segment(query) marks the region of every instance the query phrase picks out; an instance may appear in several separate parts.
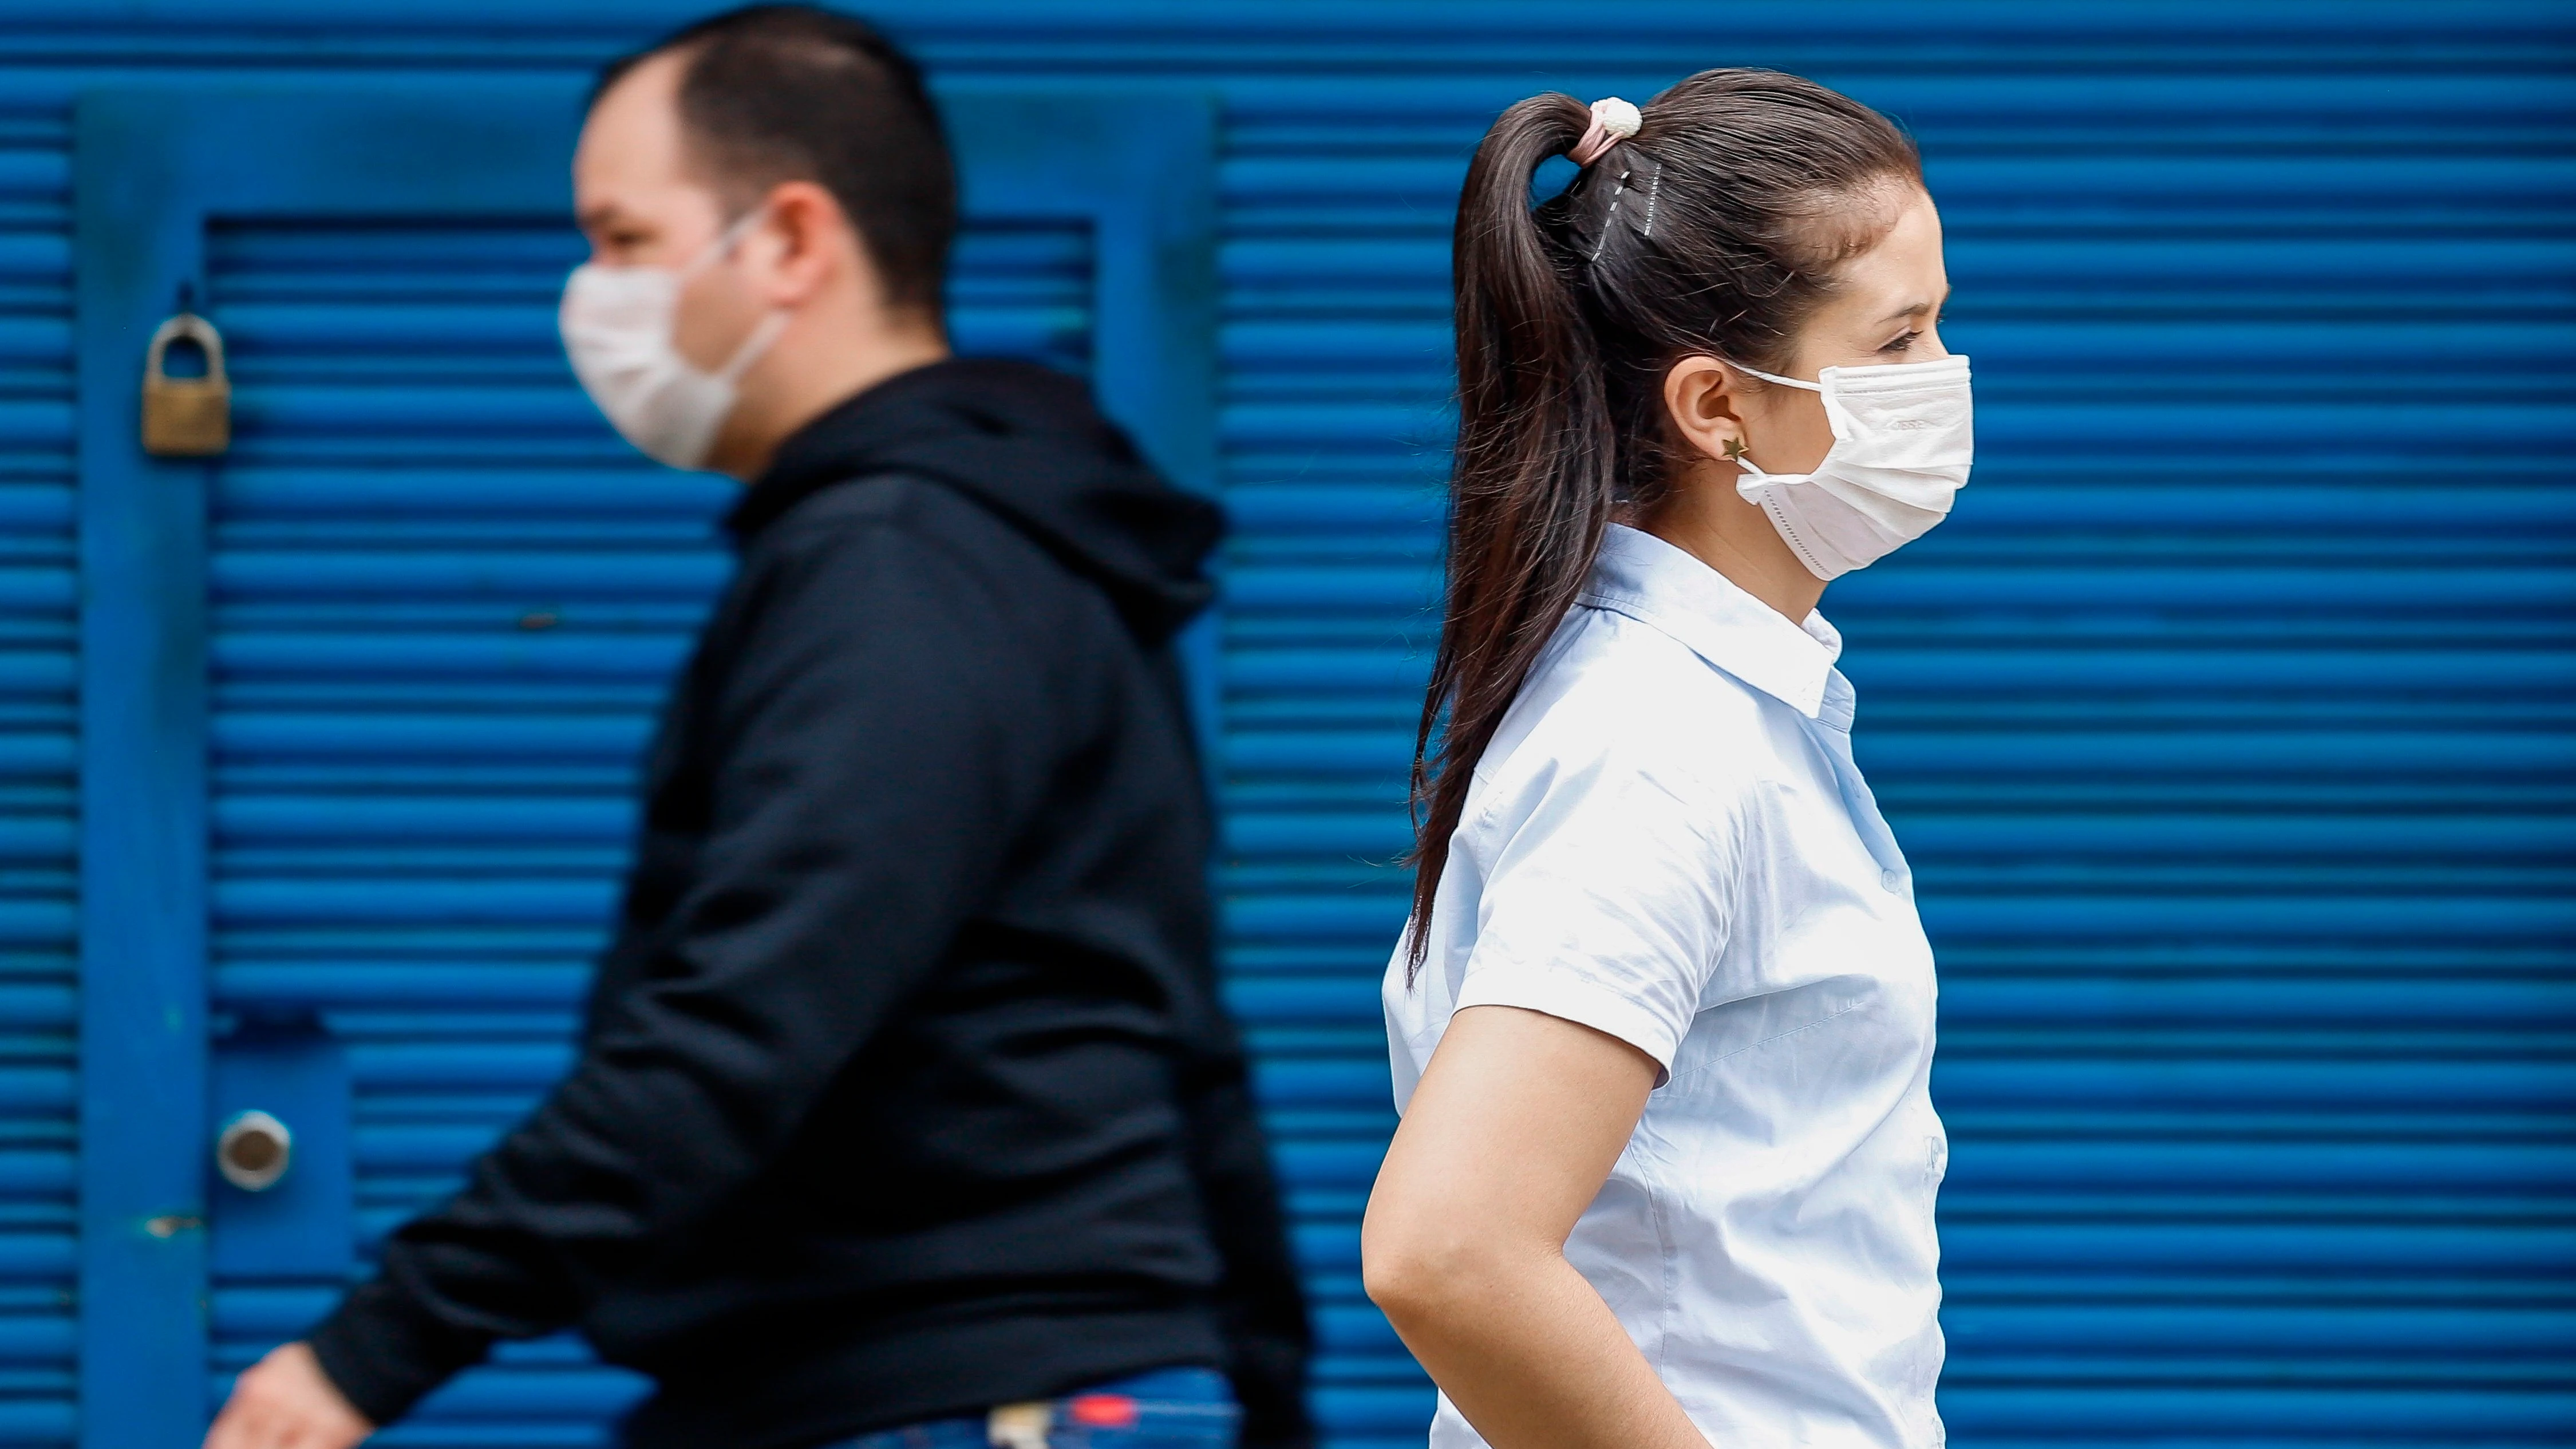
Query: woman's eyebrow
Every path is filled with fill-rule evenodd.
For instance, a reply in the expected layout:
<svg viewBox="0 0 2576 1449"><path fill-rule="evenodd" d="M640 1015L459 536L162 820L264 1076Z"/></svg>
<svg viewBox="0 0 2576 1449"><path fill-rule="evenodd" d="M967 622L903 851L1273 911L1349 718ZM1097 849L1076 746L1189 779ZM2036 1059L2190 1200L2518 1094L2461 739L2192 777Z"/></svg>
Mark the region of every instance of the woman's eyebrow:
<svg viewBox="0 0 2576 1449"><path fill-rule="evenodd" d="M1934 301L1918 302L1891 313L1878 320L1882 323L1927 314L1946 306L1951 294L1946 288L1941 297Z"/></svg>

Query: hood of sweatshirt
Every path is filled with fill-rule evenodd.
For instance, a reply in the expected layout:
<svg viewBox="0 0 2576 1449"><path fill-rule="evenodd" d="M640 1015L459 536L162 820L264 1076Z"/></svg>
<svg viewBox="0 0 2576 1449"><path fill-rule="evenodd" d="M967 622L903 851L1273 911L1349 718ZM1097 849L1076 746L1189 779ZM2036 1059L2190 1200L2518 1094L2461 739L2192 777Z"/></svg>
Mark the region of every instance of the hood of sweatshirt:
<svg viewBox="0 0 2576 1449"><path fill-rule="evenodd" d="M1212 500L1178 489L1155 472L1120 429L1098 411L1086 382L1033 364L991 359L950 359L895 376L841 403L787 439L726 521L740 545L812 493L845 481L898 473L951 487L1021 528L1072 570L1101 586L1140 638L1158 643L1206 606L1215 592L1203 564L1223 531L1223 514Z"/></svg>

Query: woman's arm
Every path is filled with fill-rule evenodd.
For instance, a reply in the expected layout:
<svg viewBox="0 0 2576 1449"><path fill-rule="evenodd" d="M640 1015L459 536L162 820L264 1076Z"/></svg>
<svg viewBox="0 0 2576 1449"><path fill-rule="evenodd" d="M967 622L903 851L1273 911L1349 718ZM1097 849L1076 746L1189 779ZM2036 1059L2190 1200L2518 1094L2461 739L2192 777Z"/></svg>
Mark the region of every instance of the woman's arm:
<svg viewBox="0 0 2576 1449"><path fill-rule="evenodd" d="M1563 1019L1517 1008L1482 1005L1455 1014L1411 1100L1372 1193L1363 1228L1365 1288L1442 1389L1495 1449L1708 1449L1706 1443L1599 1295L1562 1256L1566 1238L1603 1183L1638 1122L1658 1070L1651 1057L1612 1036Z"/></svg>

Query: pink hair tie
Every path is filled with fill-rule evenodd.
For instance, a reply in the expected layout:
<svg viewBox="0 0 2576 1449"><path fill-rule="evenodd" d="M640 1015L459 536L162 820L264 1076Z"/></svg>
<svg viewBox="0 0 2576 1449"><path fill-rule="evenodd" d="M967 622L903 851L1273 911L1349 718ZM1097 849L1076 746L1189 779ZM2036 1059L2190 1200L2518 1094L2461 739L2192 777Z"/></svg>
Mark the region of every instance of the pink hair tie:
<svg viewBox="0 0 2576 1449"><path fill-rule="evenodd" d="M1642 124L1641 113L1636 106L1616 96L1594 101L1590 107L1591 123L1579 141L1566 154L1577 166L1588 166L1618 143L1638 133Z"/></svg>

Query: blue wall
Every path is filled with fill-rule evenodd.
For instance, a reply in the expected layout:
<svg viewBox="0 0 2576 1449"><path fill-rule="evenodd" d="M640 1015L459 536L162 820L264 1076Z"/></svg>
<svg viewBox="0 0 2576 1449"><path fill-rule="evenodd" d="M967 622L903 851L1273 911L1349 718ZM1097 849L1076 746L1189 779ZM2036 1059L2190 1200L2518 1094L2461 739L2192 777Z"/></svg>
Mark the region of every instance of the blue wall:
<svg viewBox="0 0 2576 1449"><path fill-rule="evenodd" d="M1952 1357L1944 1407L1960 1444L2546 1444L2576 1439L2576 868L2576 497L2565 464L2576 438L2576 15L2564 4L2089 3L1067 4L901 2L873 7L947 79L1202 87L1219 97L1220 482L1235 516L1220 678L1229 972L1260 1049L1328 1341L1319 1397L1342 1445L1417 1443L1426 1391L1355 1290L1357 1207L1389 1125L1373 980L1402 915L1403 767L1427 653L1444 427L1446 222L1466 156L1495 109L1539 88L1636 98L1707 64L1773 64L1851 90L1915 130L1950 227L1955 346L1978 362L1982 463L1949 526L1828 596L1861 698L1860 751L1912 856L1946 980L1939 1099L1957 1137L1944 1214ZM0 4L0 1444L73 1438L77 1014L74 478L69 143L73 97L101 83L570 75L692 12L662 3ZM355 1015L359 1170L428 1195L558 1061L578 952L563 944L510 1011ZM628 1387L545 1345L460 1388L414 1442L579 1442ZM325 1294L219 1297L219 1366L237 1364ZM433 1039L470 1040L522 1065L464 1107L433 1069ZM647 500L665 522L710 504L679 483Z"/></svg>

